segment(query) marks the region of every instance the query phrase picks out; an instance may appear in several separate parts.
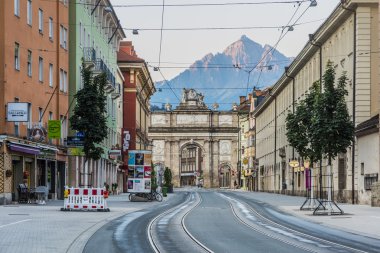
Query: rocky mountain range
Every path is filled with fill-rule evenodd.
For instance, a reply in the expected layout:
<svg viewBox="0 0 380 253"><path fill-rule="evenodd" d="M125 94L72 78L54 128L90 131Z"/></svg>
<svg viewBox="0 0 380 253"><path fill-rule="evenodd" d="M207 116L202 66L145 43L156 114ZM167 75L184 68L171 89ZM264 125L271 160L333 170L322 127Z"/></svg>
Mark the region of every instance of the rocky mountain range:
<svg viewBox="0 0 380 253"><path fill-rule="evenodd" d="M162 108L162 104L169 102L174 108L178 105L181 94L183 88L194 88L199 92L203 93L206 105L210 108L215 103L219 103L219 110L231 110L233 102L239 103L239 96L245 96L254 89L263 89L270 86L275 83L284 72L284 67L289 65L293 59L284 55L274 48L268 45L263 46L244 35L240 39L228 46L222 53L212 54L208 54L201 59L193 63L189 68L182 72L171 80L156 82L157 91L151 99L152 105L152 110L156 110ZM173 94L177 93L177 97Z"/></svg>

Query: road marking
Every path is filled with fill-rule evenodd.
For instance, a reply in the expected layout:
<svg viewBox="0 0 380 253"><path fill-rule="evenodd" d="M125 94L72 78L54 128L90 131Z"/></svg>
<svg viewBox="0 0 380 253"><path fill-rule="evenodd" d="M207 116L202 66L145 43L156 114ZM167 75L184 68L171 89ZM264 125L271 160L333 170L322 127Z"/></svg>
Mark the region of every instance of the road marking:
<svg viewBox="0 0 380 253"><path fill-rule="evenodd" d="M32 220L30 219L25 219L27 220L23 220L11 223L3 225L0 226L0 228L6 227L7 226L13 225L24 222Z"/></svg>
<svg viewBox="0 0 380 253"><path fill-rule="evenodd" d="M380 219L380 216L370 216L374 218Z"/></svg>

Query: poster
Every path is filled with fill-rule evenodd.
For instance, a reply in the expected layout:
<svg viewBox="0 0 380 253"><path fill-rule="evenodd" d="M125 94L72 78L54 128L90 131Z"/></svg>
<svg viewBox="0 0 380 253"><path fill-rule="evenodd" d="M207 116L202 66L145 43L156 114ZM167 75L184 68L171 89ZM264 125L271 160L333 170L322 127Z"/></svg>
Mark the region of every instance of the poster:
<svg viewBox="0 0 380 253"><path fill-rule="evenodd" d="M146 192L146 193L151 191L151 171L152 151L142 150L128 150L128 180L127 187L129 192L133 193Z"/></svg>

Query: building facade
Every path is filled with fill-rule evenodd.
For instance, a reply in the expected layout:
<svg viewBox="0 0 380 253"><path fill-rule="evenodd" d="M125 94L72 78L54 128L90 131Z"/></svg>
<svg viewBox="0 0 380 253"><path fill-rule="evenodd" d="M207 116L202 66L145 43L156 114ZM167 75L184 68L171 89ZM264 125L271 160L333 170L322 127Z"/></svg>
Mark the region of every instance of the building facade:
<svg viewBox="0 0 380 253"><path fill-rule="evenodd" d="M211 110L203 103L203 95L197 92L193 89L184 89L182 95L182 99L180 104L173 111L170 104L167 104L166 111L153 111L151 117L151 125L149 128L149 138L152 139L153 147L153 163L159 175L165 167L171 168L173 179L174 187L193 186L201 183L204 187L211 188L221 187L232 188L235 181L239 181L237 164L238 138L239 131L238 122L238 116L236 111L217 111Z"/></svg>
<svg viewBox="0 0 380 253"><path fill-rule="evenodd" d="M121 160L120 155L116 155L118 147L120 152L121 142L120 130L117 129L119 101L122 86L121 79L116 77L118 76L117 55L120 41L126 37L121 27L118 18L109 0L78 0L74 1L69 1L69 9L70 25L69 29L70 41L69 40L70 52L69 56L70 62L70 112L71 114L75 103L74 94L83 87L81 72L83 67L91 68L94 76L103 73L107 73L107 84L105 88L107 99L107 128L108 136L99 146L103 148L104 152L101 159L96 161L90 160L86 165L84 157L79 155L76 151L79 147L69 147L69 166L68 185L73 186L96 187L100 187L106 184L110 185L117 182L117 171ZM78 133L70 129L69 135L75 137ZM70 153L71 150L75 150L74 152Z"/></svg>
<svg viewBox="0 0 380 253"><path fill-rule="evenodd" d="M131 42L129 41L124 41L120 43L120 49L118 55L118 65L121 70L124 79L123 94L123 101L122 105L123 109L123 117L122 126L123 142L122 155L124 163L124 171L125 171L123 187L123 191L126 192L127 190L126 178L128 169L128 150L151 150L151 143L148 137L148 133L150 113L150 98L154 93L156 91L146 63L144 60L138 57Z"/></svg>
<svg viewBox="0 0 380 253"><path fill-rule="evenodd" d="M286 137L285 119L289 111L294 111L294 105L305 97L306 93L314 82L321 80L328 60L334 63L337 78L345 71L349 80L347 85L348 95L346 99L348 109L355 126L378 114L379 110L379 69L379 60L378 56L379 40L378 1L358 1L352 0L341 3L314 34L309 35L309 41L285 72L281 78L277 81L264 100L253 113L256 120L256 152L259 163L259 190L264 191L279 192L285 187L287 193L304 194L306 171L303 167L291 168L288 164L290 160L297 159L298 155L288 143ZM333 180L335 200L353 202L368 203L369 190L364 188L365 174L372 174L372 170L366 171L370 166L365 165L362 156L366 150L359 147L356 137L353 146L348 148L346 153L339 154L333 162ZM313 168L322 168L312 170L312 175L319 179L320 170L325 176L327 160L320 164L313 164ZM322 176L322 182L316 182L325 186L327 178ZM364 163L363 170L363 175L361 171L361 163ZM379 166L374 170L379 171Z"/></svg>
<svg viewBox="0 0 380 253"><path fill-rule="evenodd" d="M0 1L0 105L6 109L0 110L0 204L7 203L18 199L18 184L26 183L28 187L47 186L49 193L49 198L63 198L63 188L66 177L67 158L63 140L67 136L68 86L68 14L68 1L61 1L49 2L41 0L13 1ZM49 120L56 120L55 136L49 135L53 125L48 125Z"/></svg>

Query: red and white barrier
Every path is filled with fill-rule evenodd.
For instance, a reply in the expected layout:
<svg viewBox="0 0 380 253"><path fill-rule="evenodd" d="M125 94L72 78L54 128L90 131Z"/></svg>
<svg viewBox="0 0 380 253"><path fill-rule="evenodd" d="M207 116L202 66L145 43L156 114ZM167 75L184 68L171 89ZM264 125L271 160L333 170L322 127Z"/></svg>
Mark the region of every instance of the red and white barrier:
<svg viewBox="0 0 380 253"><path fill-rule="evenodd" d="M107 205L106 199L108 196L108 192L103 188L71 188L65 187L64 198L64 207L60 209L63 211L80 210L87 210L106 211L110 211Z"/></svg>

